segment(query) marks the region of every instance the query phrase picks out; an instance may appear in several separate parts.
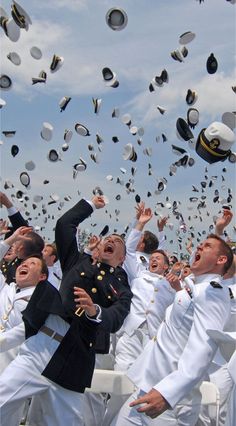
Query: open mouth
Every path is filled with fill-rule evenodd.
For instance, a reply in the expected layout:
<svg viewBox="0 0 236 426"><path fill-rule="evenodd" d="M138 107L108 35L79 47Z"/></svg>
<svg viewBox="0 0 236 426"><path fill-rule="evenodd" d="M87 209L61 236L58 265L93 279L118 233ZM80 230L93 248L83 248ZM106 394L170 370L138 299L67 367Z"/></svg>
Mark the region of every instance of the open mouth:
<svg viewBox="0 0 236 426"><path fill-rule="evenodd" d="M105 247L104 252L107 253L112 254L114 251L114 249L113 245L109 244L108 243Z"/></svg>
<svg viewBox="0 0 236 426"><path fill-rule="evenodd" d="M195 261L201 260L200 259L201 257L199 253L196 253L195 257Z"/></svg>
<svg viewBox="0 0 236 426"><path fill-rule="evenodd" d="M26 269L22 269L19 271L19 274L20 276L24 276L28 274L28 270Z"/></svg>

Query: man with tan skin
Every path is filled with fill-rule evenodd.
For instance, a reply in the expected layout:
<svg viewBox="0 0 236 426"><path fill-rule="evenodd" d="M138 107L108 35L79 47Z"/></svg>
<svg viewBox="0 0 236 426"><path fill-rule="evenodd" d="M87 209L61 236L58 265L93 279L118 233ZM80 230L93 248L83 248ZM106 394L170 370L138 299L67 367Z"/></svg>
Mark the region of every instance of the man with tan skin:
<svg viewBox="0 0 236 426"><path fill-rule="evenodd" d="M222 278L232 263L232 252L226 243L215 235L211 235L197 247L194 260L191 268L195 278L195 285L188 293L185 288L177 292L173 306L167 309L166 317L158 331L156 341L149 342L140 356L127 373L130 378L137 386L139 390L131 396L121 409L117 421L113 424L122 426L135 425L184 425L193 426L196 422L200 407L200 400L198 390L199 383L203 378L216 351L218 345L207 335L206 330L210 328L222 331L229 316L230 310L230 301L228 287L224 287ZM178 277L167 275L167 279L174 282ZM155 423L150 419L156 418Z"/></svg>
<svg viewBox="0 0 236 426"><path fill-rule="evenodd" d="M0 372L2 372L6 367L15 357L18 351L18 346L24 339L24 325L22 319L22 312L26 307L36 286L39 282L47 279L48 272L47 267L43 259L35 255L24 260L16 269L16 284L14 281L8 285L2 273L0 273L0 353ZM19 227L8 239L4 240L7 244L11 245L20 240L24 240L29 232L31 232L31 228L27 227ZM22 332L17 328L17 333L15 327L20 324L22 325ZM22 338L18 343L18 336L22 333Z"/></svg>
<svg viewBox="0 0 236 426"><path fill-rule="evenodd" d="M56 241L63 274L62 282L59 293L49 282L39 283L23 315L26 331L26 340L21 347L21 351L0 377L0 406L1 426L16 426L20 419L17 413L18 408L26 398L39 394L42 401L44 426L62 426L66 423L84 426L83 411L83 393L86 387L90 386L93 373L95 358L95 350L104 353L109 352L109 333L117 331L121 326L126 315L128 314L132 295L124 272L115 270L125 259L125 247L122 238L117 235L112 235L104 239L98 246L99 255L97 264L93 265L90 256L78 252L76 234L78 225L92 214L93 210L103 208L105 204L103 196L94 196L91 201L81 200L58 220L56 226ZM78 302L74 302L74 297L79 298Z"/></svg>

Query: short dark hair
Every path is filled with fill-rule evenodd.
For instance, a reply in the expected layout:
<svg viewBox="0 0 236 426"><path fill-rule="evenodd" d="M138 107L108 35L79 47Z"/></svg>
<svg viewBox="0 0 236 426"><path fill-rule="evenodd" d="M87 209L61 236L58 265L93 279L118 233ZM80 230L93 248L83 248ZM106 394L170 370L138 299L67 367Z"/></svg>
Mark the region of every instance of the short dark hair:
<svg viewBox="0 0 236 426"><path fill-rule="evenodd" d="M207 236L207 240L209 238L213 238L218 240L220 243L220 252L219 254L227 257L227 262L224 264L223 269L222 275L224 275L228 270L231 266L233 261L233 254L232 250L228 244L221 238L218 235L214 234L210 234Z"/></svg>
<svg viewBox="0 0 236 426"><path fill-rule="evenodd" d="M144 253L148 254L152 254L155 250L157 250L159 243L159 241L156 235L150 231L146 230L144 232L143 244L144 242Z"/></svg>
<svg viewBox="0 0 236 426"><path fill-rule="evenodd" d="M55 243L45 243L45 246L49 247L53 250L52 251L51 255L55 256L55 263L58 259L58 255L57 248Z"/></svg>
<svg viewBox="0 0 236 426"><path fill-rule="evenodd" d="M158 249L156 250L150 254L158 253L162 254L164 258L164 263L167 264L168 268L170 264L169 259L165 251L160 249Z"/></svg>
<svg viewBox="0 0 236 426"><path fill-rule="evenodd" d="M25 258L30 256L33 254L31 253L37 254L41 254L45 244L44 241L40 235L33 231L29 231L26 238L23 242L24 250L24 256Z"/></svg>
<svg viewBox="0 0 236 426"><path fill-rule="evenodd" d="M49 272L48 269L47 265L44 259L41 254L38 253L34 253L30 255L25 258L24 261L28 259L33 257L34 258L38 258L41 262L41 273L46 275L46 279L48 279Z"/></svg>

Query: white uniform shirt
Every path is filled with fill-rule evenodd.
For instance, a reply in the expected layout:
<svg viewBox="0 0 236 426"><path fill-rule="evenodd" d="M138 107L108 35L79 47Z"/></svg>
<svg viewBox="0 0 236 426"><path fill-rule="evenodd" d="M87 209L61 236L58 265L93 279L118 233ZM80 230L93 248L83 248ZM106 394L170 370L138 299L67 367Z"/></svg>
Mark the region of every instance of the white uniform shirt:
<svg viewBox="0 0 236 426"><path fill-rule="evenodd" d="M134 279L131 284L131 287L133 295L129 314L126 318L122 327L118 333L126 332L130 337L135 330L145 322L146 322L149 336L151 338L156 334L157 330L164 318L166 309L173 301L176 293L165 278L149 271L144 271L140 273L139 278Z"/></svg>
<svg viewBox="0 0 236 426"><path fill-rule="evenodd" d="M196 278L196 284L190 293L184 289L176 293L175 299L172 307L167 308L165 320L159 328L156 338L150 341L145 348L143 352L130 369L127 374L128 376L138 387L147 392L153 387L159 391L169 403L173 407L188 394L192 389L203 377L213 357L217 347L215 343L206 333L206 329L211 328L222 330L230 312L230 301L228 287L216 288L210 285L210 281L218 282L220 286L222 281L220 276L215 274L206 274Z"/></svg>
<svg viewBox="0 0 236 426"><path fill-rule="evenodd" d="M62 273L59 261L56 261L52 266L48 266L48 270L49 274L48 276L48 280L55 288L59 289L61 282L62 277Z"/></svg>
<svg viewBox="0 0 236 426"><path fill-rule="evenodd" d="M35 288L35 286L26 287L17 292L17 286L14 282L9 285L6 283L5 278L1 272L0 275L0 334L4 339L2 343L0 343L0 351L1 352L0 358L1 370L7 366L16 355L18 350L17 345L22 342L22 335L24 338L24 327L22 319L22 312L26 307L31 296ZM15 327L21 325L21 327L15 329ZM21 337L19 342L19 336Z"/></svg>

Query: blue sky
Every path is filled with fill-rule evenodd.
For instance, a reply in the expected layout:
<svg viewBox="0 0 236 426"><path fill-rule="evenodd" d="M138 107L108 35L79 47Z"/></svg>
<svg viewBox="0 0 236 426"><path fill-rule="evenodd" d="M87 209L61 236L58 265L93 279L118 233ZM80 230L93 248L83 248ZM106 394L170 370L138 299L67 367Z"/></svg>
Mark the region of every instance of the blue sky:
<svg viewBox="0 0 236 426"><path fill-rule="evenodd" d="M21 189L29 199L17 203L22 212L32 218L31 223L43 228L41 232L46 239L52 240L56 218L69 208L81 197L90 198L93 189L97 184L103 189L109 200L106 211L98 211L81 226L98 233L105 224L121 233L133 218L136 193L159 215L170 215L169 223L174 225L167 232L169 251L180 251L177 240L179 231L184 243L189 233L183 234L179 228L180 224L166 206L167 202L178 201L178 209L183 215L189 232L191 228L199 239L203 230L207 232L214 216L220 212L229 190L235 194L235 166L226 161L210 165L200 158L187 142L181 141L176 136L175 124L178 117L186 117L188 106L185 99L188 88L197 91L198 99L194 106L200 113L199 123L193 131L195 138L206 127L214 121L221 121L222 113L236 111L235 94L231 87L235 85L235 6L225 0L206 0L200 4L195 0L121 0L115 4L109 0L71 0L29 1L23 0L19 3L28 13L33 21L28 31L22 30L18 42L10 41L1 29L1 73L9 76L13 80L12 88L0 94L7 104L1 110L1 130L16 130L15 137L8 138L1 134L1 187L8 179L15 186L6 191L10 197ZM123 8L128 16L128 25L121 31L112 31L107 25L105 19L106 11L115 6ZM195 160L194 167L179 167L175 176L169 176L169 166L180 158L172 152L171 144L186 149ZM187 31L196 33L195 39L186 46L189 52L183 63L174 61L169 53L179 47L179 36ZM164 68L169 72L169 82L151 93L147 90L154 75L160 75ZM115 72L120 84L118 88L106 87L102 77L102 69L107 66ZM131 114L132 125L144 128L144 134L138 144L138 135L133 136L122 120L123 114ZM28 172L31 180L30 188L26 189L19 181L20 172L25 171L25 162L34 161L36 168ZM136 163L123 160L124 145L132 142L138 157ZM206 72L206 60L212 52L218 60L218 71L211 75ZM65 58L62 66L56 73L50 73L49 67L54 53ZM51 123L54 129L51 141L44 141L40 135L44 121ZM87 163L87 169L73 178L73 166L81 156ZM47 84L31 85L31 77L37 77L41 69L47 72ZM66 152L61 151L65 129L73 130L73 135ZM79 136L75 131L76 122L85 125L90 131L90 137ZM52 148L60 152L61 161L54 163L48 161L47 154ZM197 209L198 203L188 201L191 196L206 197L206 209ZM158 178L167 178L167 188L160 194L155 194ZM21 58L21 66L16 66L7 57L8 52L17 52ZM30 49L34 45L42 50L42 57L39 61L31 57ZM65 111L60 112L59 101L64 95L72 98ZM94 113L92 98L103 99L98 115ZM19 145L19 154L13 158L10 150L13 144ZM41 195L44 199L33 209L34 195ZM11 2L2 0L1 5L9 15ZM132 178L133 193L127 193L125 184ZM53 193L60 197L57 203L48 205ZM217 188L220 196L219 203L213 203L214 192ZM118 118L111 118L113 108L119 108L120 114ZM155 214L148 229L156 230ZM96 153L100 163L94 163L89 156ZM104 140L99 147L96 141L97 132ZM212 187L207 186L212 176L217 176ZM200 182L206 180L207 188L202 192ZM143 152L147 148L152 148L152 155L148 156ZM166 108L165 114L161 115L156 106ZM131 176L131 167L137 167L135 177ZM199 188L199 193L192 192L192 184ZM118 136L119 143L112 142L113 136ZM236 239L232 226L229 233ZM163 144L161 134L168 136ZM123 185L117 183L117 176L123 181ZM112 182L105 179L109 175L113 176ZM45 179L49 179L49 185L42 184ZM42 214L42 206L46 208L47 214ZM72 201L67 201L63 198L69 195ZM147 174L151 164L152 175ZM89 151L88 145L92 145L93 151ZM156 203L164 203L163 208ZM124 167L126 174L119 169Z"/></svg>

